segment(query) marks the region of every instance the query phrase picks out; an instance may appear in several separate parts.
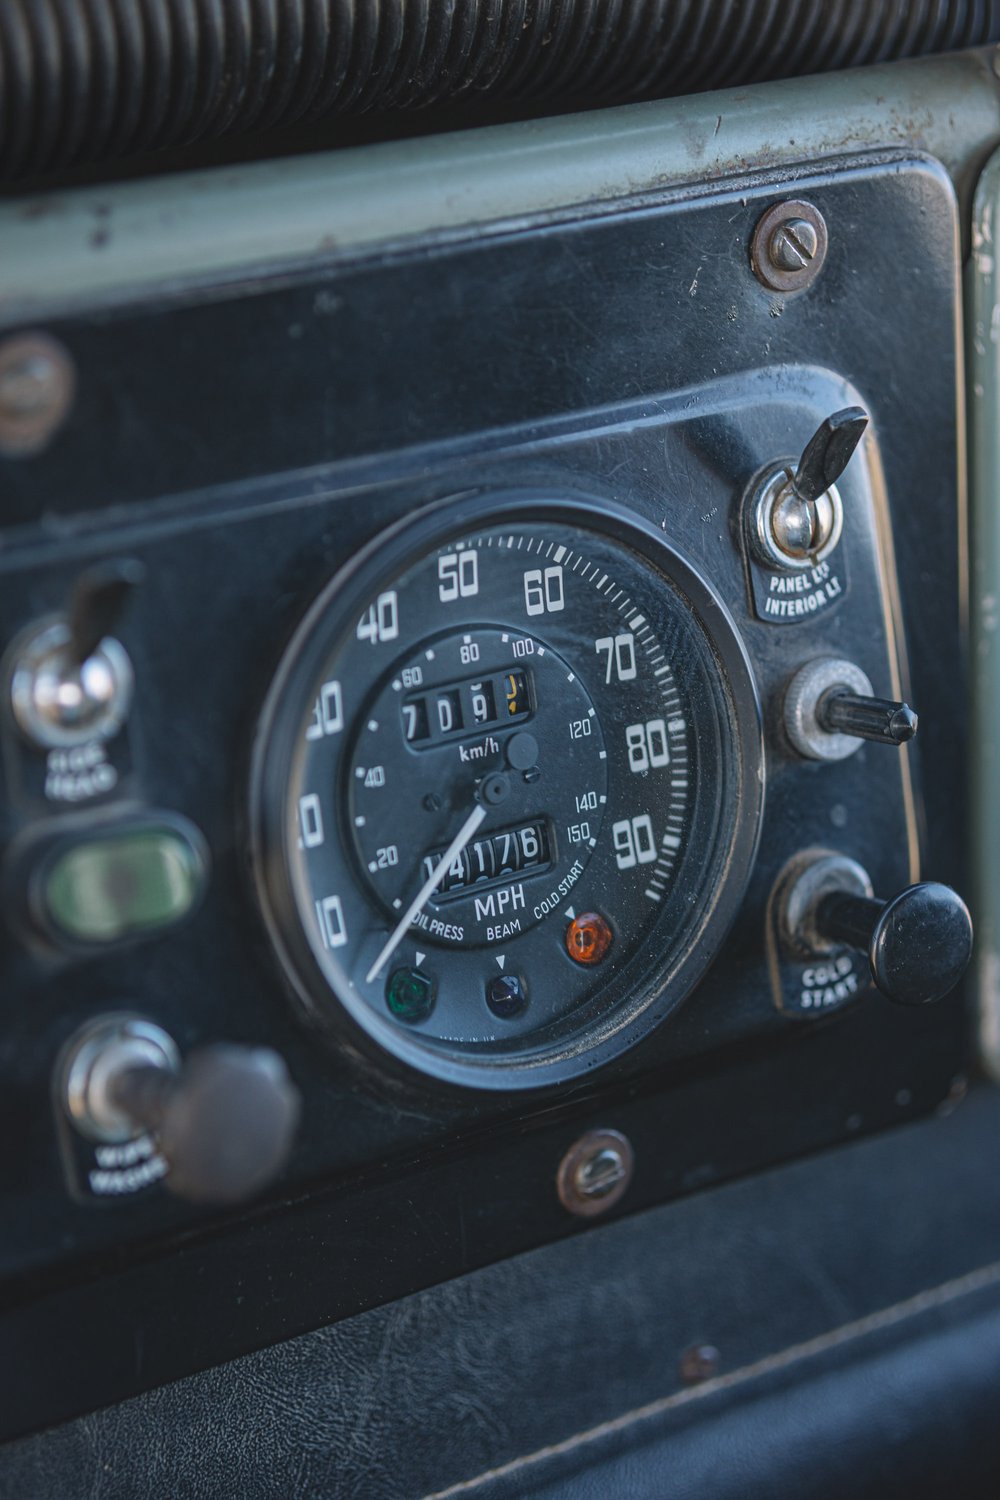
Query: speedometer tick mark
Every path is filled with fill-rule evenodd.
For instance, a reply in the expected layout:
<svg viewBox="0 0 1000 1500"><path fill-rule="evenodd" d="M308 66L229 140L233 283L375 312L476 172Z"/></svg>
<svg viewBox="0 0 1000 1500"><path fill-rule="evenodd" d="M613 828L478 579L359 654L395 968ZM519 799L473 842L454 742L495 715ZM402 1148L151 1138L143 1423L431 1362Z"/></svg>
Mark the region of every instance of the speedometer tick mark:
<svg viewBox="0 0 1000 1500"><path fill-rule="evenodd" d="M367 727L369 731L374 733L378 730L379 726L377 721L371 718L368 722Z"/></svg>
<svg viewBox="0 0 1000 1500"><path fill-rule="evenodd" d="M394 691L400 691L402 686L401 681L397 680L393 680L392 686Z"/></svg>
<svg viewBox="0 0 1000 1500"><path fill-rule="evenodd" d="M575 675L571 672L567 674L567 681L572 683L575 679Z"/></svg>
<svg viewBox="0 0 1000 1500"><path fill-rule="evenodd" d="M354 822L356 827L361 827L365 826L366 819L363 815L359 815L355 817Z"/></svg>
<svg viewBox="0 0 1000 1500"><path fill-rule="evenodd" d="M607 752L602 749L599 753L599 757L603 760L607 760Z"/></svg>
<svg viewBox="0 0 1000 1500"><path fill-rule="evenodd" d="M554 561L558 564L562 562L566 554L566 548L561 545L556 550L554 556Z"/></svg>

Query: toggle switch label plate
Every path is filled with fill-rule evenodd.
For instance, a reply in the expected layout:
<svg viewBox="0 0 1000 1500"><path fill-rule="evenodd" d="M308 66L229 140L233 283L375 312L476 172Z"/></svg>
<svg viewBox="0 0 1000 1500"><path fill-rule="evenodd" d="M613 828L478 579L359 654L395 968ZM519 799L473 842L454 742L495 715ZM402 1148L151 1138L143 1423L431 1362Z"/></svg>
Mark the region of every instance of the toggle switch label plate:
<svg viewBox="0 0 1000 1500"><path fill-rule="evenodd" d="M168 1163L157 1149L153 1137L146 1132L124 1143L102 1143L88 1141L64 1119L60 1123L60 1136L68 1190L79 1201L111 1205L150 1191L158 1186L169 1170Z"/></svg>

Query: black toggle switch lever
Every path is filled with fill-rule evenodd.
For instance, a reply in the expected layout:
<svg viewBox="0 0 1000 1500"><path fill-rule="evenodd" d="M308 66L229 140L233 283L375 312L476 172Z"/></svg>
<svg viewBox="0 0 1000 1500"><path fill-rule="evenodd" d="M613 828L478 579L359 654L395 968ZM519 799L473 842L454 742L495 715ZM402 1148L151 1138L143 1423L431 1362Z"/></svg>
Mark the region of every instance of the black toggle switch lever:
<svg viewBox="0 0 1000 1500"><path fill-rule="evenodd" d="M805 446L791 481L791 487L801 501L810 507L833 485L844 471L864 433L869 421L867 413L860 406L852 406L837 411L824 420Z"/></svg>
<svg viewBox="0 0 1000 1500"><path fill-rule="evenodd" d="M124 1142L149 1133L169 1168L165 1184L177 1195L191 1201L222 1204L240 1202L264 1188L281 1170L291 1150L302 1103L282 1058L272 1049L219 1043L194 1051L183 1063L169 1034L143 1017L119 1012L88 1023L70 1045L63 1066L63 1090L67 1114L82 1134L95 1141Z"/></svg>
<svg viewBox="0 0 1000 1500"><path fill-rule="evenodd" d="M804 447L797 465L785 461L775 464L758 483L746 510L750 545L758 560L769 568L785 572L806 569L819 563L837 546L843 523L843 507L836 485L862 437L869 421L864 409L852 405L826 417Z"/></svg>
<svg viewBox="0 0 1000 1500"><path fill-rule="evenodd" d="M867 952L874 984L888 999L904 1005L921 1005L944 998L960 980L971 957L973 937L971 918L963 901L952 888L936 882L925 882L908 887L887 902L841 890L822 894L812 915L812 929L823 940Z"/></svg>
<svg viewBox="0 0 1000 1500"><path fill-rule="evenodd" d="M832 734L843 734L879 743L900 746L915 737L918 726L918 715L905 703L859 695L834 689L821 698L816 711L816 718L821 729Z"/></svg>
<svg viewBox="0 0 1000 1500"><path fill-rule="evenodd" d="M134 560L118 560L88 570L77 580L67 611L54 618L47 617L25 631L13 647L9 705L23 736L39 750L67 749L112 739L120 730L131 706L134 672L128 654L114 632L129 597L144 575L143 565Z"/></svg>
<svg viewBox="0 0 1000 1500"><path fill-rule="evenodd" d="M69 636L67 655L70 663L78 668L94 655L103 640L113 633L133 591L145 578L145 568L136 559L121 559L105 563L84 572L76 582L68 611Z"/></svg>

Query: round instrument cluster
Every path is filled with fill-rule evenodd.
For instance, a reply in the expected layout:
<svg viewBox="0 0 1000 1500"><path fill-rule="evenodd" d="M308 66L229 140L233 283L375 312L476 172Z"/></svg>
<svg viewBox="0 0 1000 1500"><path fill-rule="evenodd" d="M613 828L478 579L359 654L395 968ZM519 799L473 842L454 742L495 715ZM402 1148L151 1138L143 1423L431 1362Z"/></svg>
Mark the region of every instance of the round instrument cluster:
<svg viewBox="0 0 1000 1500"><path fill-rule="evenodd" d="M546 496L500 497L441 505L378 539L316 599L286 652L265 707L254 755L252 817L255 866L270 934L299 998L337 1034L362 1045L368 1041L422 1072L470 1087L513 1088L550 1084L606 1061L643 1036L683 999L712 959L741 899L756 844L762 800L760 720L750 671L732 622L707 583L652 530L615 507Z"/></svg>

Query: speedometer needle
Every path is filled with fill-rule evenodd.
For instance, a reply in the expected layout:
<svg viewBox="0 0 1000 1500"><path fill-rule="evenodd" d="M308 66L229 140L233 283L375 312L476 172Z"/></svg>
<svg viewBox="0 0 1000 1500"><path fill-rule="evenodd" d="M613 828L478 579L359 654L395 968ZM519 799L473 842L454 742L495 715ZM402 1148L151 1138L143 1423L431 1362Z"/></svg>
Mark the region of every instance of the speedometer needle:
<svg viewBox="0 0 1000 1500"><path fill-rule="evenodd" d="M376 978L403 938L410 925L423 906L440 885L449 867L459 856L487 815L484 807L478 804L470 814L394 930L365 978L365 982L369 983Z"/></svg>

